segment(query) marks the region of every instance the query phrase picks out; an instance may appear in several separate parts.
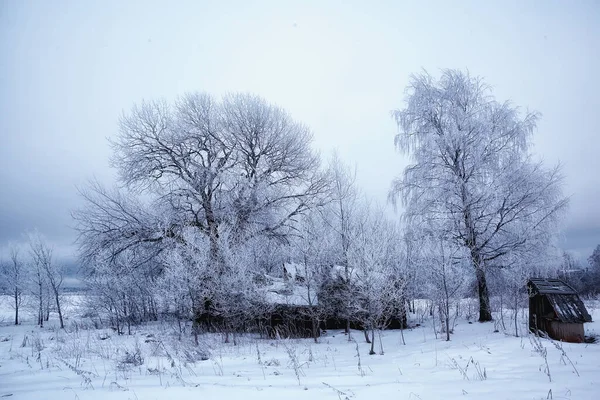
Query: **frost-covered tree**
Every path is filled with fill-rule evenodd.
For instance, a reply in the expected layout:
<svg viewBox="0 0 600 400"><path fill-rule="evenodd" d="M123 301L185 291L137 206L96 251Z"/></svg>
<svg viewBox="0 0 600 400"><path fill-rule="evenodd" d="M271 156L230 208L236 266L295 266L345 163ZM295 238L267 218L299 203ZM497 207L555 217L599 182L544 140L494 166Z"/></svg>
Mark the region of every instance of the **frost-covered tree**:
<svg viewBox="0 0 600 400"><path fill-rule="evenodd" d="M589 282L586 282L586 293L596 295L600 293L600 244L594 250L591 255L588 259L589 267L587 275L589 276Z"/></svg>
<svg viewBox="0 0 600 400"><path fill-rule="evenodd" d="M284 243L294 220L311 208L327 200L324 195L328 189L328 178L321 172L318 155L311 149L312 136L308 128L293 119L282 109L256 96L245 94L231 94L219 101L204 93L191 93L180 98L172 104L164 102L146 102L134 107L121 118L119 134L112 143L114 153L111 162L118 171L122 189L110 191L95 182L81 190L86 206L74 213L79 233L80 254L87 265L118 265L120 253L133 252L136 256L127 258L134 269L146 263L162 263L166 254L194 242L208 243L207 274L195 277L200 281L190 285L209 298L220 296L216 289L222 286L226 276L232 277L232 263L226 260L233 254L237 254L251 241L261 238ZM194 308L206 303L201 299L194 299ZM200 265L189 260L183 266Z"/></svg>
<svg viewBox="0 0 600 400"><path fill-rule="evenodd" d="M98 316L101 321L108 317L109 325L120 334L126 333L131 334L131 328L143 321L156 320L159 312L156 296L156 279L161 266L154 261L140 262L148 258L142 249L130 250L122 252L111 260L100 258L94 263L93 268L86 268L84 278L88 287L90 295L86 299L91 311Z"/></svg>
<svg viewBox="0 0 600 400"><path fill-rule="evenodd" d="M172 228L172 216L169 209L165 209L158 205L154 208L147 199L143 200L138 198L134 193L123 190L105 188L97 181L92 181L87 185L79 190L80 194L84 201L84 208L74 211L73 216L77 222L79 254L84 266L92 272L96 265L109 265L124 261L118 258L124 253L124 259L135 262L140 265L156 258L167 247L172 244L175 233ZM134 251L139 257L131 257L128 251Z"/></svg>
<svg viewBox="0 0 600 400"><path fill-rule="evenodd" d="M562 182L559 168L546 169L541 162L535 162L530 155L531 137L538 118L536 113L523 113L509 103L496 101L482 80L460 71L446 70L438 81L426 73L412 77L404 109L395 111L394 116L400 130L394 141L398 149L411 156L412 164L405 169L402 177L394 181L391 192L392 199L401 198L405 206L405 216L410 221L418 221L423 218L432 219L459 245L466 248L477 283L479 302L479 321L492 320L486 274L489 268L502 266L504 257L526 247L531 240L543 246L551 242L567 202L562 193Z"/></svg>
<svg viewBox="0 0 600 400"><path fill-rule="evenodd" d="M594 250L588 259L589 264L591 268L595 269L600 271L600 245L598 245Z"/></svg>
<svg viewBox="0 0 600 400"><path fill-rule="evenodd" d="M351 286L355 300L351 304L354 308L352 316L362 324L365 330L365 340L371 343L370 354L375 354L374 347L374 334L376 329L380 330L386 327L392 317L399 313L399 306L403 304L403 295L402 275L399 270L398 265L401 259L396 251L395 244L400 240L393 226L385 217L384 213L380 210L375 212L365 209L357 223L355 245L350 248L349 255L350 276ZM366 334L371 331L371 338Z"/></svg>
<svg viewBox="0 0 600 400"><path fill-rule="evenodd" d="M34 272L34 281L37 289L36 294L39 298L39 312L40 314L39 319L40 325L44 325L42 319L43 312L44 288L49 292L45 298L49 301L46 306L47 314L49 314L50 298L55 305L59 318L60 328L64 329L63 311L61 305L61 293L64 276L64 271L61 265L57 264L53 257L53 250L46 242L40 233L34 232L29 235L29 244Z"/></svg>
<svg viewBox="0 0 600 400"><path fill-rule="evenodd" d="M338 238L338 243L339 264L345 267L344 273L348 276L348 254L352 240L352 235L353 221L357 216L359 205L358 199L359 195L356 185L356 171L345 165L335 152L330 161L329 171L332 183L331 185L332 201L328 206L326 210L325 217L326 221Z"/></svg>
<svg viewBox="0 0 600 400"><path fill-rule="evenodd" d="M26 264L21 254L20 248L13 244L9 245L9 260L0 264L1 269L0 276L2 278L4 287L8 293L12 298L11 306L13 307L15 313L14 320L15 325L19 325L19 315L24 299L24 294L28 284L29 284L27 272Z"/></svg>
<svg viewBox="0 0 600 400"><path fill-rule="evenodd" d="M149 217L123 193L111 193L94 184L84 190L85 208L75 213L80 233L83 253L87 255L108 244L119 243L118 251L138 243L153 242L180 237L183 228L192 227L209 238L213 260L218 260L218 242L220 225L226 224L233 233L231 238L238 240L262 234L269 236L283 235L291 219L323 200L322 196L327 186L327 181L319 169L319 159L310 147L311 135L309 129L295 121L283 110L255 96L242 94L230 95L220 102L205 94L196 93L184 96L171 105L164 102L151 102L136 106L121 118L120 132L113 144L112 164L117 168L122 184L132 192L142 194L164 221L164 226L158 226L157 216ZM125 201L130 207L119 207Z"/></svg>
<svg viewBox="0 0 600 400"><path fill-rule="evenodd" d="M350 286L351 276L351 268L349 264L349 253L354 244L356 223L361 205L359 201L359 192L356 186L356 172L343 162L335 152L330 159L329 170L331 182L331 202L324 207L321 212L326 226L328 227L332 234L330 247L337 256L333 263L343 267L343 274L337 280L337 289L329 294L337 297L336 314L346 319L346 332L350 341L350 324L353 296Z"/></svg>
<svg viewBox="0 0 600 400"><path fill-rule="evenodd" d="M600 292L600 245L598 245L587 259L587 265L573 254L567 251L563 252L563 261L561 266L560 277L565 280L578 291L579 294L586 296L597 296Z"/></svg>
<svg viewBox="0 0 600 400"><path fill-rule="evenodd" d="M297 235L292 241L292 256L295 261L293 265L297 272L295 282L291 281L289 286L297 286L298 298L307 306L300 311L312 320L312 334L314 341L318 342L320 321L328 314L326 293L321 291L330 276L331 267L337 259L336 246L337 233L324 223L320 214L315 211L304 216L297 225Z"/></svg>
<svg viewBox="0 0 600 400"><path fill-rule="evenodd" d="M437 308L441 324L441 332L445 334L448 342L453 329L451 311L452 304L459 301L462 296L465 285L464 257L461 253L465 248L457 246L455 242L446 237L444 232L431 226L424 227L420 232L419 241L419 249L416 262L419 266L424 279L422 283L429 298Z"/></svg>
<svg viewBox="0 0 600 400"><path fill-rule="evenodd" d="M257 290L257 285L255 279L257 275L253 269L251 261L252 253L248 242L231 246L232 240L229 236L236 234L232 232L222 231L219 240L219 248L224 266L222 274L215 275L211 262L209 252L202 252L202 247L196 243L196 251L188 245L180 246L180 250L188 254L187 262L193 262L194 270L200 273L200 283L197 288L202 292L200 298L203 302L200 307L193 309L195 322L202 322L207 329L216 329L225 333L225 342L230 342L231 336L236 343L236 332L243 330L245 323L259 318L270 310L264 299L264 291ZM205 243L203 248L209 248L209 244ZM195 326L195 332L198 331L199 326Z"/></svg>

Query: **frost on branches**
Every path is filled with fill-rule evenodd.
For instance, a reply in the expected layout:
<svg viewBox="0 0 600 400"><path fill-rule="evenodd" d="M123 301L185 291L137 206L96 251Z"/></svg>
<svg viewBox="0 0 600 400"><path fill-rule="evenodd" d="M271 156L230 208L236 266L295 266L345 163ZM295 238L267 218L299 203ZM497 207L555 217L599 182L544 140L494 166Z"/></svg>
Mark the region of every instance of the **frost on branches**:
<svg viewBox="0 0 600 400"><path fill-rule="evenodd" d="M136 315L156 315L156 292L169 291L156 286L164 285L175 290L179 312L192 307L196 316L215 306L224 319L235 319L244 311L239 308L248 302L248 282L253 276L252 271L237 270L262 263L260 249L284 242L295 218L322 203L329 183L321 169L318 155L310 148L312 137L308 128L292 119L284 110L250 94L231 94L219 101L201 92L183 96L172 104L164 102L144 102L122 116L118 136L112 143L114 153L111 162L119 173L121 189L110 190L95 182L80 190L86 206L74 213L79 233L80 254L87 267L89 280L110 298L110 308L132 313L132 308L141 310ZM138 295L148 300L140 303L131 298L132 288L139 288ZM116 283L116 276L128 277Z"/></svg>
<svg viewBox="0 0 600 400"><path fill-rule="evenodd" d="M530 156L532 134L539 116L535 113L522 113L510 103L496 101L487 85L480 79L459 71L445 70L438 81L426 73L412 77L404 109L395 111L394 116L399 129L395 142L398 149L411 157L412 163L392 185L391 196L394 200L400 197L405 207L405 219L415 226L434 226L457 245L465 249L476 280L479 299L479 321L491 321L491 316L487 275L489 268L506 268L513 264L515 254L521 254L529 260L536 252L545 253L552 244L562 214L568 204L562 193L562 182L559 167L548 169Z"/></svg>

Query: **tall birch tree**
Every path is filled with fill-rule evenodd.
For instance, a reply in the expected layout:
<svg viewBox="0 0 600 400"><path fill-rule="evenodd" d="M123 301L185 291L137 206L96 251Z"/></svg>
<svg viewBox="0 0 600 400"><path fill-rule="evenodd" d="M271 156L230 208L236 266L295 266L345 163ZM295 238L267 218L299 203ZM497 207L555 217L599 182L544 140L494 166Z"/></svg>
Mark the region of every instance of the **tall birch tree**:
<svg viewBox="0 0 600 400"><path fill-rule="evenodd" d="M405 217L412 222L425 218L435 221L455 243L466 248L477 283L479 302L479 322L492 320L486 274L489 268L502 266L503 257L527 247L530 241L550 245L568 201L562 195L562 180L559 167L548 168L531 157L532 136L540 114L521 111L510 103L497 101L483 80L461 71L445 70L438 81L426 73L413 76L408 88L405 108L392 112L399 128L394 143L400 151L410 156L412 162L393 183L390 195L393 200L400 198L405 206Z"/></svg>

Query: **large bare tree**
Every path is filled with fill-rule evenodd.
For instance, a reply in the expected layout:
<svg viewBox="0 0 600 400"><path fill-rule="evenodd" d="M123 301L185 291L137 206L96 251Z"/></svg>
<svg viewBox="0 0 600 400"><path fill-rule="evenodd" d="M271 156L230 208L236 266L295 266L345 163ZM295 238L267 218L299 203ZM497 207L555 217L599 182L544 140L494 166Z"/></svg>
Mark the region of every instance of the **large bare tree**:
<svg viewBox="0 0 600 400"><path fill-rule="evenodd" d="M311 147L312 135L307 127L291 118L284 110L256 96L248 94L231 94L218 101L205 93L190 93L170 104L163 101L147 102L135 106L121 118L119 134L112 142L113 151L112 165L117 169L122 187L118 190L110 191L95 183L81 190L85 203L84 208L73 213L78 223L80 249L84 260L91 264L100 258L104 262L118 259L121 253L140 250L139 265L156 259L164 250L187 245L190 235L200 236L209 243L209 274L204 278L211 281L227 274L226 247L235 247L258 237L285 240L295 218L326 200L325 194L328 189L328 178L321 172L319 158ZM223 232L227 232L227 240L223 240ZM219 287L214 280L212 287Z"/></svg>
<svg viewBox="0 0 600 400"><path fill-rule="evenodd" d="M405 169L402 177L394 181L391 192L392 198L401 197L406 208L406 218L413 222L426 219L448 233L453 240L468 250L471 265L477 282L480 305L479 321L488 321L492 319L485 271L492 266L502 266L504 256L528 247L531 241L543 246L550 242L567 202L562 195L562 182L559 168L547 169L539 162L534 162L530 156L531 138L539 115L535 113L522 113L508 102L500 103L494 99L488 86L481 80L461 71L446 70L438 81L426 73L412 77L404 109L395 111L394 115L399 129L395 142L398 149L411 156L412 164Z"/></svg>

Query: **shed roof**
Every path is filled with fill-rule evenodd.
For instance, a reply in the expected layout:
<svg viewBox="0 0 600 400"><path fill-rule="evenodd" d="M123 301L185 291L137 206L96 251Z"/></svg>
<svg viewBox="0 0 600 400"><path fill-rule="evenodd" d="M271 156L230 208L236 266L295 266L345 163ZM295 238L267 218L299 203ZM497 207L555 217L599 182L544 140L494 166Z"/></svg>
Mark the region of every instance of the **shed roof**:
<svg viewBox="0 0 600 400"><path fill-rule="evenodd" d="M532 288L533 292L537 294L562 294L566 295L573 294L577 294L577 292L570 286L564 282L558 279L531 278L528 284L528 286Z"/></svg>
<svg viewBox="0 0 600 400"><path fill-rule="evenodd" d="M583 303L573 288L561 280L555 279L532 278L528 283L531 294L539 294L546 297L551 305L559 321L563 322L572 323L591 322L592 320Z"/></svg>
<svg viewBox="0 0 600 400"><path fill-rule="evenodd" d="M554 310L559 321L563 322L572 323L591 322L592 318L587 311L582 301L577 294L558 295L553 294L546 295Z"/></svg>

